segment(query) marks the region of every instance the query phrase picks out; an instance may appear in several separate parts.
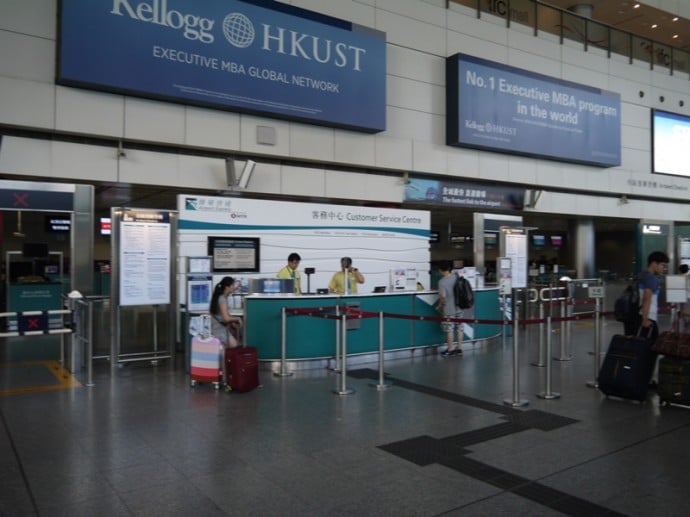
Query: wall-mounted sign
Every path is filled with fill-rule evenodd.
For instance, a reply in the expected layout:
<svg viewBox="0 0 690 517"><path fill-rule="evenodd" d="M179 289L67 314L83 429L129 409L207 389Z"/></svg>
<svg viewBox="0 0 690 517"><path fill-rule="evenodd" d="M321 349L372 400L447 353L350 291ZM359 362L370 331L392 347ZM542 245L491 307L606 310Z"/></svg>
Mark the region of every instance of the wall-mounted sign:
<svg viewBox="0 0 690 517"><path fill-rule="evenodd" d="M521 210L524 205L524 189L491 185L485 185L462 182L432 180L411 178L405 186L403 201L427 204L477 208L491 208L513 210Z"/></svg>
<svg viewBox="0 0 690 517"><path fill-rule="evenodd" d="M130 0L97 1L91 0L61 0L59 9L58 82L63 84L270 116L370 132L385 131L385 104L386 42L384 33L282 3L264 0L150 0L146 2Z"/></svg>
<svg viewBox="0 0 690 517"><path fill-rule="evenodd" d="M456 54L446 59L447 99L447 145L469 147L508 153L542 157L557 160L605 166L616 166L621 164L621 119L620 96L615 93L546 76L462 54Z"/></svg>

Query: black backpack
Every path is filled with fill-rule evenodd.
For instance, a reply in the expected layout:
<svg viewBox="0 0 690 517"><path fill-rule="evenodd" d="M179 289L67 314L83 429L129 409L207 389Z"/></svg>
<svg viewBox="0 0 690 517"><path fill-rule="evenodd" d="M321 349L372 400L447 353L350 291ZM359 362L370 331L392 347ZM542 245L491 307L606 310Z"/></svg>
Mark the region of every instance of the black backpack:
<svg viewBox="0 0 690 517"><path fill-rule="evenodd" d="M634 320L639 315L640 301L637 277L625 288L625 289L622 293L616 300L614 304L614 316L617 322L629 322Z"/></svg>
<svg viewBox="0 0 690 517"><path fill-rule="evenodd" d="M462 309L468 309L472 307L474 303L474 296L472 288L468 280L461 276L457 276L455 281L453 293L456 307Z"/></svg>

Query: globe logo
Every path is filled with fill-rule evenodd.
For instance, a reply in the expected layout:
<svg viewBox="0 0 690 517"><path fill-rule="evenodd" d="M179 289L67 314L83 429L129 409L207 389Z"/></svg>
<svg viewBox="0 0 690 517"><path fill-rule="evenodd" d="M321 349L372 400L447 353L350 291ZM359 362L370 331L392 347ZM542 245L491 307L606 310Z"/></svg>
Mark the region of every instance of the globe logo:
<svg viewBox="0 0 690 517"><path fill-rule="evenodd" d="M230 13L223 19L222 26L223 33L228 42L234 46L240 48L247 48L253 43L255 35L255 31L252 23L246 16L240 13Z"/></svg>

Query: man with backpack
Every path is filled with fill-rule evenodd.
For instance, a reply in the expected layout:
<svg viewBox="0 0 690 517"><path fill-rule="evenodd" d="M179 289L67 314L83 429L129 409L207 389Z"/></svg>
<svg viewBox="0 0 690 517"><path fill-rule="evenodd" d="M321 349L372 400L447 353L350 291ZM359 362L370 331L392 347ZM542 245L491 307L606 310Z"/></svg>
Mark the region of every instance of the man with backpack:
<svg viewBox="0 0 690 517"><path fill-rule="evenodd" d="M439 302L439 313L446 318L462 318L463 314L463 310L456 305L455 290L455 286L457 275L452 273L452 261L442 261L439 265L439 270L441 277L438 284ZM450 321L441 321L441 327L446 335L447 349L440 354L445 357L456 356L462 355L461 347L463 338L463 324ZM457 345L454 347L454 334L457 334Z"/></svg>
<svg viewBox="0 0 690 517"><path fill-rule="evenodd" d="M657 317L658 311L658 301L661 288L658 276L665 273L669 262L669 258L666 253L659 251L655 251L648 256L647 269L641 272L639 276L638 284L640 304L639 317L643 335L647 337L652 345L658 335Z"/></svg>

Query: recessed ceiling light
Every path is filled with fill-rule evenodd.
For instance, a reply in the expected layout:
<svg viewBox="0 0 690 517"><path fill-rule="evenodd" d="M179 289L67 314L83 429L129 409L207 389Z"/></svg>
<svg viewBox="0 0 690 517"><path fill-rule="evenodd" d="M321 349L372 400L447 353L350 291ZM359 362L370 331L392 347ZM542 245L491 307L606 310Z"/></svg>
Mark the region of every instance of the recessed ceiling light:
<svg viewBox="0 0 690 517"><path fill-rule="evenodd" d="M672 37L673 39L677 39L679 36L678 34L674 34Z"/></svg>
<svg viewBox="0 0 690 517"><path fill-rule="evenodd" d="M637 3L632 7L635 9L639 8L641 4Z"/></svg>
<svg viewBox="0 0 690 517"><path fill-rule="evenodd" d="M659 26L656 24L652 24L651 27L653 29L655 29Z"/></svg>
<svg viewBox="0 0 690 517"><path fill-rule="evenodd" d="M671 20L674 22L677 22L679 19L679 17L675 17Z"/></svg>

